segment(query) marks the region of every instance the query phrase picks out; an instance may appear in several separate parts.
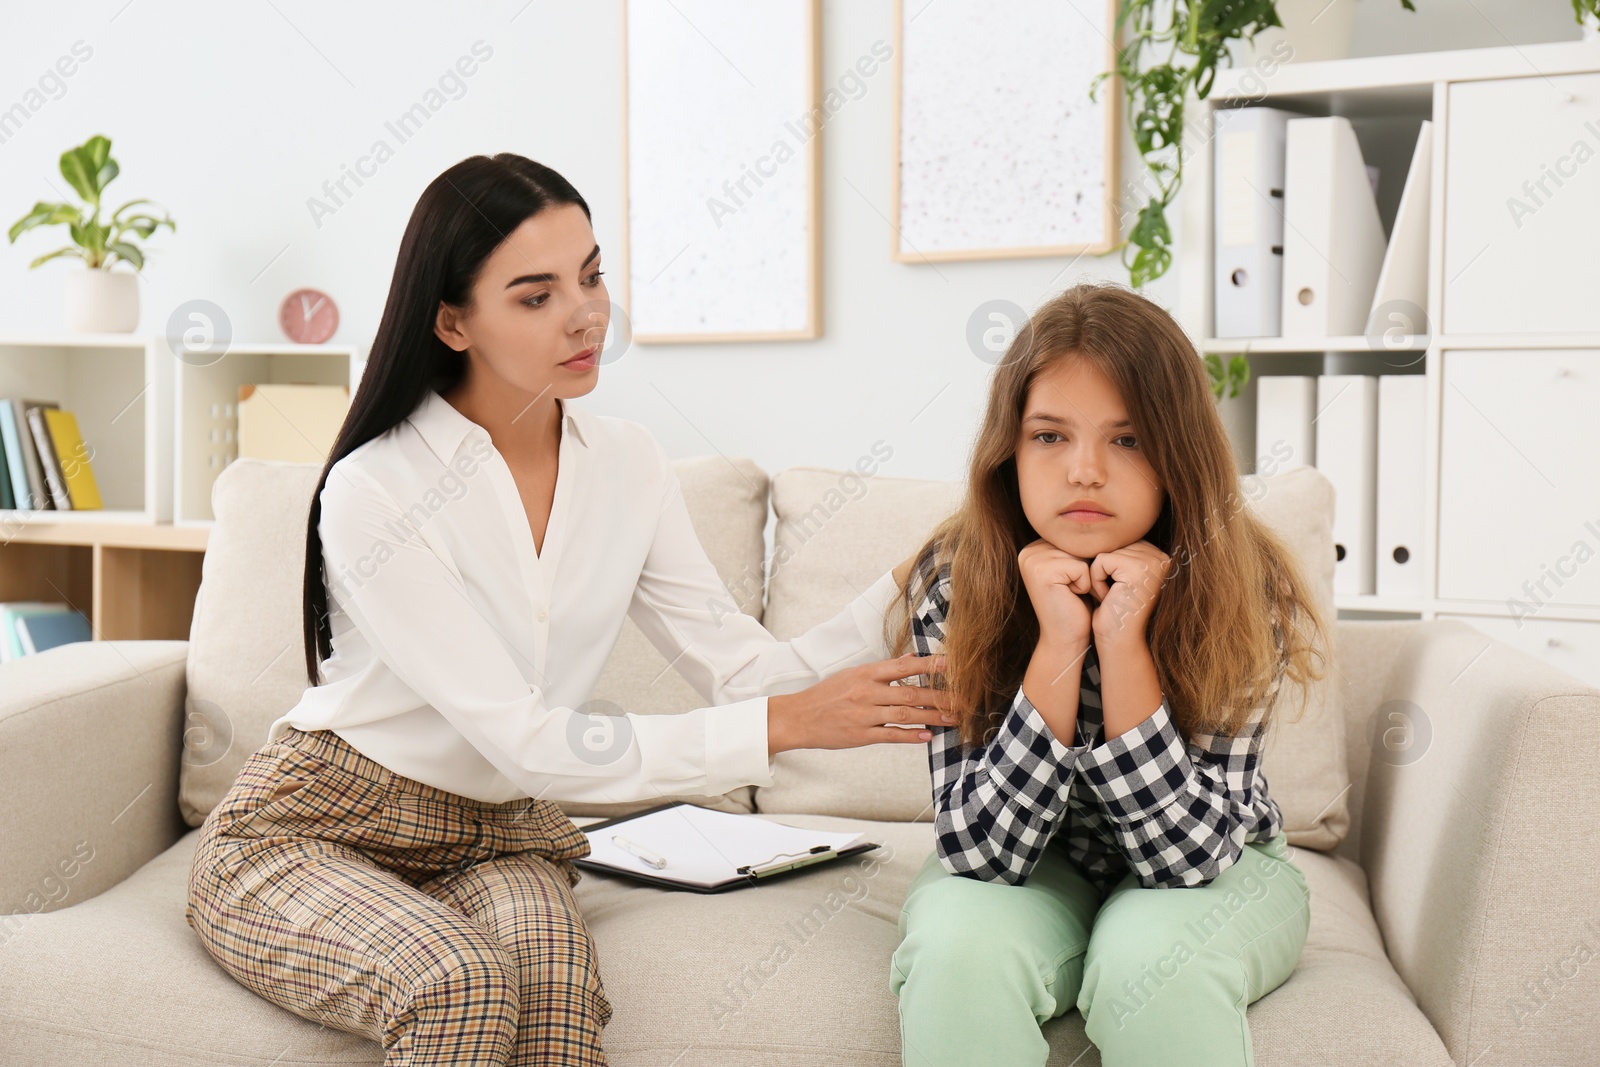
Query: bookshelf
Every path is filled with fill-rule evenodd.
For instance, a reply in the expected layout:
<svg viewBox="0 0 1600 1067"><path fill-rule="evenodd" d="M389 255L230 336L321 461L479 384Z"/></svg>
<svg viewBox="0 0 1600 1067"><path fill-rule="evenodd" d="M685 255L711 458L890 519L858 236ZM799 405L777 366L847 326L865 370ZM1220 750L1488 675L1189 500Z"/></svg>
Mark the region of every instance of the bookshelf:
<svg viewBox="0 0 1600 1067"><path fill-rule="evenodd" d="M352 396L359 376L356 350L347 346L234 344L215 362L175 362L174 502L172 519L175 524L209 524L214 520L210 501L212 484L227 464L237 457L238 391L241 384L306 383L349 386Z"/></svg>
<svg viewBox="0 0 1600 1067"><path fill-rule="evenodd" d="M0 335L0 396L53 401L76 414L105 507L81 511L0 509L0 600L64 601L87 615L96 640L187 639L211 524L210 491L217 474L237 456L237 399L239 385L290 382L355 385L360 371L355 348L337 345L231 344L217 357L178 357L160 335Z"/></svg>
<svg viewBox="0 0 1600 1067"><path fill-rule="evenodd" d="M64 525L77 522L161 522L171 518L172 480L171 447L172 368L155 339L133 335L64 335L0 336L0 396L53 401L76 414L104 507L93 511L0 510L0 523L7 527L41 521Z"/></svg>
<svg viewBox="0 0 1600 1067"><path fill-rule="evenodd" d="M1600 161L1561 167L1580 139L1600 155L1600 39L1575 42L1283 64L1269 75L1244 65L1220 73L1208 100L1191 102L1179 236L1180 318L1203 352L1246 355L1253 383L1224 410L1243 470L1255 469L1255 378L1275 374L1419 374L1426 378L1424 588L1420 596L1337 595L1342 618L1458 618L1600 685L1600 560L1574 551L1580 541L1600 558L1600 429L1590 413L1600 410L1600 307L1592 297L1593 260L1600 244ZM1351 119L1366 162L1382 169L1376 198L1386 234L1390 233L1421 121L1432 121L1426 331L1400 337L1214 337L1213 133L1218 109L1258 105ZM1508 213L1507 200L1559 166L1563 185L1548 184L1533 213Z"/></svg>

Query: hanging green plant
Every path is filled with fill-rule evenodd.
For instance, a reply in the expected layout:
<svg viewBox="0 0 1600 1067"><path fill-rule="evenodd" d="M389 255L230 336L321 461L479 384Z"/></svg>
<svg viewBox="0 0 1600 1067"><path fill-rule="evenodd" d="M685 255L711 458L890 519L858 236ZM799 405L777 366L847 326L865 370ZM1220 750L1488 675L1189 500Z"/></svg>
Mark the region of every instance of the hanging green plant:
<svg viewBox="0 0 1600 1067"><path fill-rule="evenodd" d="M1120 46L1115 70L1100 73L1091 81L1090 98L1094 100L1105 78L1120 76L1130 131L1155 188L1139 210L1127 239L1120 247L1133 286L1140 287L1163 274L1170 268L1172 235L1166 212L1182 183L1183 154L1181 149L1186 101L1191 90L1199 100L1209 96L1219 65L1232 65L1228 42L1253 39L1261 30L1282 25L1275 0L1120 0L1116 25ZM1572 0L1591 8L1600 0ZM1411 0L1399 0L1406 10L1415 10Z"/></svg>

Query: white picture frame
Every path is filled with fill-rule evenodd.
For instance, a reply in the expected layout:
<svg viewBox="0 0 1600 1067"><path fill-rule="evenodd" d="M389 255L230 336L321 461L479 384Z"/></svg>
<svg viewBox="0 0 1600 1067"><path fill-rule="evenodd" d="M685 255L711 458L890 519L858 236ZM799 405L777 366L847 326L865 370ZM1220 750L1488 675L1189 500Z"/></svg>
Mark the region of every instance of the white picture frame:
<svg viewBox="0 0 1600 1067"><path fill-rule="evenodd" d="M819 273L821 256L820 145L822 130L819 0L764 0L760 3L728 4L723 0L622 0L624 253L623 303L635 343L684 343L772 341L817 338L822 331Z"/></svg>
<svg viewBox="0 0 1600 1067"><path fill-rule="evenodd" d="M1012 0L982 5L895 1L895 113L891 256L907 263L1106 253L1119 242L1118 191L1121 82L1114 73L1089 100L1090 81L1100 72L1116 70L1116 0ZM996 7L1009 13L997 21Z"/></svg>

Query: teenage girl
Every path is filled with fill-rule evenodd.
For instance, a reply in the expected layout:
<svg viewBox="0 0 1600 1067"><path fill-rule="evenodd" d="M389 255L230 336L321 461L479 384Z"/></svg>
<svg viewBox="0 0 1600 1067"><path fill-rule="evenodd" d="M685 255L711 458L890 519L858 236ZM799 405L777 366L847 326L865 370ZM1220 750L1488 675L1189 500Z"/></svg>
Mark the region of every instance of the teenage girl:
<svg viewBox="0 0 1600 1067"><path fill-rule="evenodd" d="M278 721L204 824L191 871L187 919L218 964L247 988L305 1018L381 1041L386 1065L604 1065L601 1031L611 1014L591 939L572 892L588 842L557 802L636 801L770 784L777 751L926 741L932 734L889 726L906 706L948 709L949 694L891 683L933 668L925 656L880 661L887 575L875 585L872 611L857 603L793 641L778 643L751 617L725 610L731 597L697 540L670 463L644 427L570 404L595 388L610 306L587 203L557 172L515 154L464 159L429 184L409 218L370 359L309 506L303 614L308 689ZM582 710L627 616L712 705L680 715L586 715Z"/></svg>
<svg viewBox="0 0 1600 1067"><path fill-rule="evenodd" d="M1076 1006L1106 1067L1159 1064L1249 1065L1253 1054L1245 1007L1288 979L1309 928L1309 895L1258 761L1272 706L1286 676L1301 687L1323 674L1324 629L1292 554L1240 501L1238 470L1199 356L1169 314L1124 286L1085 284L1056 296L1031 317L994 373L963 504L895 574L909 608L894 646L945 654L947 683L961 711L955 726L929 726L936 845L909 889L889 981L899 1000L904 1063L1037 1067L1049 1053L1040 1025Z"/></svg>

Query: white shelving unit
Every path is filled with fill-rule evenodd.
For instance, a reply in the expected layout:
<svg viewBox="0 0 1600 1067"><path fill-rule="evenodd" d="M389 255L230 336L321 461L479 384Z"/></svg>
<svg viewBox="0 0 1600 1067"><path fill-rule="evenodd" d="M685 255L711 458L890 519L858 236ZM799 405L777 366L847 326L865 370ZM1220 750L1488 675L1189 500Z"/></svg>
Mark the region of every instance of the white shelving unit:
<svg viewBox="0 0 1600 1067"><path fill-rule="evenodd" d="M172 517L172 366L159 339L133 334L0 335L0 397L52 401L75 413L105 507L90 511L0 510L0 522L9 528L35 522L166 522Z"/></svg>
<svg viewBox="0 0 1600 1067"><path fill-rule="evenodd" d="M356 349L339 345L291 345L232 344L221 358L213 362L175 360L175 490L173 520L176 525L212 523L211 488L217 476L238 455L237 422L238 387L248 384L285 383L340 384L348 386L353 397L359 374Z"/></svg>
<svg viewBox="0 0 1600 1067"><path fill-rule="evenodd" d="M62 600L85 613L96 639L180 639L188 637L211 523L210 492L216 476L237 454L237 402L239 386L251 383L308 382L354 386L361 374L354 349L339 345L231 344L220 357L177 356L163 335L0 335L0 397L55 402L76 414L105 507L92 510L0 510L0 600Z"/></svg>
<svg viewBox="0 0 1600 1067"><path fill-rule="evenodd" d="M1458 617L1600 685L1600 368L1600 304L1594 282L1600 249L1600 39L1574 42L1280 65L1269 77L1246 66L1221 72L1208 100L1191 102L1179 247L1181 319L1205 352L1247 354L1254 376L1275 373L1423 373L1428 379L1424 591L1420 597L1342 596L1335 599L1342 616ZM1418 129L1425 118L1433 122L1427 333L1382 346L1364 337L1218 339L1213 336L1212 118L1217 109L1256 105L1351 118L1367 162L1381 167L1378 201L1386 230L1391 226ZM1241 458L1255 455L1252 389L1247 391L1232 426ZM1535 209L1511 211L1512 197Z"/></svg>
<svg viewBox="0 0 1600 1067"><path fill-rule="evenodd" d="M299 382L355 386L360 372L355 348L340 345L230 344L219 357L180 358L161 335L0 335L0 396L55 401L76 414L105 507L90 511L0 510L0 524L12 527L32 523L142 523L211 524L210 493L216 477L237 455L237 404L240 385Z"/></svg>

